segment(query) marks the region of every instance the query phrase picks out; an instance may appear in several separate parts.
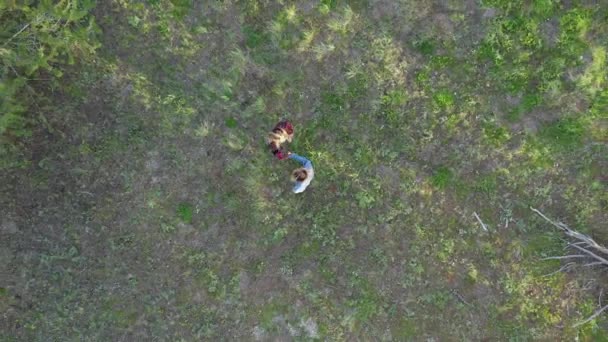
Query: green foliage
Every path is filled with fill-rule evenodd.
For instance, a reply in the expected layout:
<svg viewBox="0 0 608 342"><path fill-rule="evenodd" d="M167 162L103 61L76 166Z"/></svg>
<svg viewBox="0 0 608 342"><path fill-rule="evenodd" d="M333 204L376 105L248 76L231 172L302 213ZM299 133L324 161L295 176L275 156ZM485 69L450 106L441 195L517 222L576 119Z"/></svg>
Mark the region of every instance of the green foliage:
<svg viewBox="0 0 608 342"><path fill-rule="evenodd" d="M418 328L416 324L414 319L408 318L403 318L398 322L398 326L395 329L395 337L401 340L411 340L418 335Z"/></svg>
<svg viewBox="0 0 608 342"><path fill-rule="evenodd" d="M277 243L281 241L287 236L289 232L288 229L284 228L279 228L272 233L272 238L271 236L270 241L273 243Z"/></svg>
<svg viewBox="0 0 608 342"><path fill-rule="evenodd" d="M170 0L170 1L173 6L172 12L176 19L183 19L188 13L191 9L193 5L193 0Z"/></svg>
<svg viewBox="0 0 608 342"><path fill-rule="evenodd" d="M237 125L237 120L233 118L227 118L225 123L228 128L235 128Z"/></svg>
<svg viewBox="0 0 608 342"><path fill-rule="evenodd" d="M321 100L324 106L332 112L337 112L342 111L345 107L345 99L337 92L327 91L321 93Z"/></svg>
<svg viewBox="0 0 608 342"><path fill-rule="evenodd" d="M360 208L370 208L376 201L375 197L368 191L359 191L355 196L357 200L358 204Z"/></svg>
<svg viewBox="0 0 608 342"><path fill-rule="evenodd" d="M430 74L429 76L430 71L427 69L422 69L416 74L415 79L417 85L421 87L428 87L430 84Z"/></svg>
<svg viewBox="0 0 608 342"><path fill-rule="evenodd" d="M20 93L26 83L25 78L21 77L10 79L3 79L0 83L0 97L2 101L0 104L0 127L0 136L10 130L10 133L16 136L28 136L31 132L25 128L27 122L26 118L22 115L26 108L26 104L20 101Z"/></svg>
<svg viewBox="0 0 608 342"><path fill-rule="evenodd" d="M366 280L361 278L357 275L351 275L351 284L348 285L357 288L357 295L347 301L348 305L354 310L353 319L354 317L354 323L364 324L374 317L382 312L383 300L381 296L377 292Z"/></svg>
<svg viewBox="0 0 608 342"><path fill-rule="evenodd" d="M445 309L447 305L451 298L450 292L446 291L435 291L426 293L420 297L420 301L425 304L434 306L440 310Z"/></svg>
<svg viewBox="0 0 608 342"><path fill-rule="evenodd" d="M245 35L245 43L248 48L255 48L265 43L268 39L267 35L264 32L256 30L255 28L249 26L245 26L247 27L244 27L243 31Z"/></svg>
<svg viewBox="0 0 608 342"><path fill-rule="evenodd" d="M455 97L449 90L445 89L439 91L434 94L433 95L433 99L434 103L438 108L443 110L447 110L452 108L455 102Z"/></svg>
<svg viewBox="0 0 608 342"><path fill-rule="evenodd" d="M481 2L483 6L492 7L498 8L503 10L508 11L512 9L519 9L521 5L522 7L523 0L484 0Z"/></svg>
<svg viewBox="0 0 608 342"><path fill-rule="evenodd" d="M183 202L185 203L180 203L177 208L177 212L178 216L183 222L188 223L192 223L193 215L194 208L192 204Z"/></svg>
<svg viewBox="0 0 608 342"><path fill-rule="evenodd" d="M538 105L542 103L542 98L539 94L535 93L529 93L525 95L524 96L522 100L521 105L523 111L527 112L538 106Z"/></svg>
<svg viewBox="0 0 608 342"><path fill-rule="evenodd" d="M436 187L440 189L444 189L452 182L453 178L454 178L453 173L448 167L442 166L437 169L436 169L434 173L431 177L431 183Z"/></svg>
<svg viewBox="0 0 608 342"><path fill-rule="evenodd" d="M329 10L333 10L336 8L338 1L339 0L320 0L321 7L322 6L328 7L326 8Z"/></svg>
<svg viewBox="0 0 608 342"><path fill-rule="evenodd" d="M554 123L550 124L542 129L539 134L542 139L551 144L552 147L562 150L569 150L580 146L585 132L585 128L581 120L573 117L566 117Z"/></svg>
<svg viewBox="0 0 608 342"><path fill-rule="evenodd" d="M542 18L547 18L554 14L555 11L559 4L559 0L534 0L532 3L532 12Z"/></svg>
<svg viewBox="0 0 608 342"><path fill-rule="evenodd" d="M488 122L483 125L484 134L489 143L495 146L500 146L504 144L510 137L508 131L505 127L499 126L490 122Z"/></svg>
<svg viewBox="0 0 608 342"><path fill-rule="evenodd" d="M497 183L496 176L492 174L491 175L487 175L482 177L476 182L475 187L474 185L475 190L479 191L488 195L493 195L496 191L497 187Z"/></svg>
<svg viewBox="0 0 608 342"><path fill-rule="evenodd" d="M435 56L431 57L430 66L434 69L442 69L450 66L456 64L456 60L451 56L448 55L444 56Z"/></svg>
<svg viewBox="0 0 608 342"><path fill-rule="evenodd" d="M599 46L591 48L592 58L592 63L586 68L585 72L581 77L579 81L580 86L586 90L589 94L593 95L605 88L608 81L607 77L608 73L608 66L606 52L605 48Z"/></svg>
<svg viewBox="0 0 608 342"><path fill-rule="evenodd" d="M587 9L576 7L567 12L562 16L560 20L561 32L561 40L563 44L567 44L569 42L574 39L583 39L590 26L591 20L591 12Z"/></svg>
<svg viewBox="0 0 608 342"><path fill-rule="evenodd" d="M435 45L432 39L426 39L424 40L417 41L414 43L414 47L423 54L429 56L434 54L435 50Z"/></svg>
<svg viewBox="0 0 608 342"><path fill-rule="evenodd" d="M401 116L403 112L402 106L405 105L408 99L405 90L399 89L394 89L385 93L381 98L381 106L380 110L382 114L386 119L388 123L394 125L398 125L401 121Z"/></svg>
<svg viewBox="0 0 608 342"><path fill-rule="evenodd" d="M34 118L24 115L37 94L27 84L43 72L50 77L60 78L63 74L62 65L73 64L78 60L92 56L98 45L96 38L99 30L89 13L95 4L91 1L65 1L54 3L48 0L34 3L11 2L0 4L0 59L2 64L0 80L0 136L8 134L19 137L28 135L31 131L25 127Z"/></svg>
<svg viewBox="0 0 608 342"><path fill-rule="evenodd" d="M523 96L520 104L510 112L506 118L510 121L514 122L520 120L522 116L529 113L534 109L539 106L543 104L543 99L541 95L535 92L527 93Z"/></svg>

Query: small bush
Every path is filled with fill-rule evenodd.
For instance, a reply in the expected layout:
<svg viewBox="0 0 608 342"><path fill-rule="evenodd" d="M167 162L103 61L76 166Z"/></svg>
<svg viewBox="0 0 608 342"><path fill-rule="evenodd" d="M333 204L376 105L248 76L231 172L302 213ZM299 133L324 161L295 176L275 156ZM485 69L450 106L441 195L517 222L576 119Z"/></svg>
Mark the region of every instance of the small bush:
<svg viewBox="0 0 608 342"><path fill-rule="evenodd" d="M33 120L25 115L31 103L30 97L24 96L26 91L31 94L34 90L27 85L28 81L36 76L39 72L44 71L52 77L59 78L63 75L61 67L66 64L74 64L77 59L91 56L99 45L96 38L98 28L89 12L95 6L93 1L61 2L41 1L43 2L0 2L0 41L4 42L0 48L0 61L3 66L0 71L0 136L23 137L29 135L30 131L26 125Z"/></svg>
<svg viewBox="0 0 608 342"><path fill-rule="evenodd" d="M452 180L453 179L453 175L452 171L448 168L444 166L442 166L437 169L431 178L431 183L436 187L442 189L446 188Z"/></svg>
<svg viewBox="0 0 608 342"><path fill-rule="evenodd" d="M583 136L585 133L585 128L581 122L575 118L568 117L570 118L564 118L542 129L540 133L540 137L547 142L551 144L552 147L562 149L571 149L579 146L582 142Z"/></svg>
<svg viewBox="0 0 608 342"><path fill-rule="evenodd" d="M484 134L489 143L495 146L500 146L509 140L510 136L507 129L501 126L496 125L491 123L486 123L483 128Z"/></svg>
<svg viewBox="0 0 608 342"><path fill-rule="evenodd" d="M180 203L177 208L177 213L179 217L183 222L188 223L192 223L193 213L193 206L189 203Z"/></svg>
<svg viewBox="0 0 608 342"><path fill-rule="evenodd" d="M441 109L447 109L451 108L454 104L455 100L454 96L450 91L446 90L441 90L439 91L433 95L433 100L436 106Z"/></svg>
<svg viewBox="0 0 608 342"><path fill-rule="evenodd" d="M435 50L435 46L432 40L428 39L424 40L423 40L415 42L414 45L415 48L424 55L428 56L434 54Z"/></svg>

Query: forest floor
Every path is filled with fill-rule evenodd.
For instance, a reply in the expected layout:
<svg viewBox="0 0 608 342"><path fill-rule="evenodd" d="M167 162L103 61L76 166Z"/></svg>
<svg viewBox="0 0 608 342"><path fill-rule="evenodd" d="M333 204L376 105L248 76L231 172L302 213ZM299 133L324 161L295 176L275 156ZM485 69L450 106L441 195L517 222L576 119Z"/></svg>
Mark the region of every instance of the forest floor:
<svg viewBox="0 0 608 342"><path fill-rule="evenodd" d="M512 0L227 1L151 0L143 2L100 1L93 14L100 29L101 46L94 61L68 67L59 88L34 87L49 96L37 103L46 123L28 139L25 167L2 171L0 207L0 275L0 339L10 341L63 341L326 340L443 341L608 340L607 314L574 328L608 300L606 269L577 267L556 273L567 261L542 259L567 254L565 236L529 209L533 207L604 243L608 243L608 150L607 85L608 7L596 1ZM283 116L295 124L295 138L289 149L313 160L316 176L305 193L293 195L288 177L296 162L275 160L264 145L265 134Z"/></svg>

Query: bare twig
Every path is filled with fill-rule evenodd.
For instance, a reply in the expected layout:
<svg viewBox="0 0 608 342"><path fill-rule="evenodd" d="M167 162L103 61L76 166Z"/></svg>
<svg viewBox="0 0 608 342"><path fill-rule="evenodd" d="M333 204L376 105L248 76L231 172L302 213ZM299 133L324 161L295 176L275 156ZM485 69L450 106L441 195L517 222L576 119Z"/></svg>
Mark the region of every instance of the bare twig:
<svg viewBox="0 0 608 342"><path fill-rule="evenodd" d="M604 310L608 309L608 305L605 306L599 309L593 314L588 318L583 321L578 323L572 326L575 328L584 324L592 320L601 314Z"/></svg>
<svg viewBox="0 0 608 342"><path fill-rule="evenodd" d="M552 259L564 259L586 257L590 257L596 261L594 261L583 265L586 267L598 265L608 266L608 261L605 256L608 256L608 248L600 245L589 236L573 230L563 223L554 221L550 219L538 210L534 208L529 208L557 228L565 232L565 234L578 241L569 243L567 247L572 247L582 252L587 255L572 255L561 257L549 257ZM597 317L608 308L608 304L595 311L591 316L584 320L573 325L573 329L585 324ZM598 303L601 307L601 300L603 292L603 288L599 296ZM574 263L572 261L556 272L562 271L567 266Z"/></svg>
<svg viewBox="0 0 608 342"><path fill-rule="evenodd" d="M548 274L544 275L544 277L548 277L554 274L566 271L570 268L574 266L576 264L573 262L569 262L556 271L552 272Z"/></svg>
<svg viewBox="0 0 608 342"><path fill-rule="evenodd" d="M586 255L569 255L565 256L557 256L547 257L540 260L556 260L572 258L576 258L587 257Z"/></svg>
<svg viewBox="0 0 608 342"><path fill-rule="evenodd" d="M488 230L487 226L485 225L476 212L474 212L474 215L477 220L480 224L483 229L487 232Z"/></svg>
<svg viewBox="0 0 608 342"><path fill-rule="evenodd" d="M457 292L458 291L454 289L450 289L450 292L461 302L467 306L473 306L465 300L461 294Z"/></svg>
<svg viewBox="0 0 608 342"><path fill-rule="evenodd" d="M3 45L3 47L7 45L10 42L17 36L22 32L29 27L31 23L27 23L29 24L24 25L24 27L22 28L6 41Z"/></svg>
<svg viewBox="0 0 608 342"><path fill-rule="evenodd" d="M569 245L585 252L586 253L591 255L596 258L598 257L596 254L586 249L579 246L579 244L584 245L586 244L588 247L593 249L597 252L608 255L608 248L600 245L594 240L590 237L586 235L579 232L573 230L564 224L560 222L557 223L550 219L537 209L531 207L530 209L536 213L544 219L559 229L563 231L569 236L580 241L578 241ZM600 260L604 261L608 266L608 260L600 257L599 256Z"/></svg>
<svg viewBox="0 0 608 342"><path fill-rule="evenodd" d="M603 264L608 265L608 260L604 259L604 258L582 247L575 245L571 246L591 256Z"/></svg>

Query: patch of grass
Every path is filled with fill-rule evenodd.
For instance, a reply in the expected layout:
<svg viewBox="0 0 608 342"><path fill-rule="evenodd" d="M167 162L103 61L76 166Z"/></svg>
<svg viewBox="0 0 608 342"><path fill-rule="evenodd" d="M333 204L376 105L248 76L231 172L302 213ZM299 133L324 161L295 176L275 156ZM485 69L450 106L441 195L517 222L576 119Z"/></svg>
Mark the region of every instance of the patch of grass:
<svg viewBox="0 0 608 342"><path fill-rule="evenodd" d="M517 94L518 93L522 93L526 91L530 82L530 74L526 67L520 67L516 69L513 69L505 76L501 85L505 90L511 93Z"/></svg>
<svg viewBox="0 0 608 342"><path fill-rule="evenodd" d="M321 100L324 107L328 109L332 112L339 112L345 109L346 103L344 97L340 93L332 91L326 91L321 93Z"/></svg>
<svg viewBox="0 0 608 342"><path fill-rule="evenodd" d="M516 108L512 109L506 117L506 119L512 122L516 122L520 120L522 116L529 113L537 107L543 104L543 97L538 93L533 92L531 93L526 93L523 97L520 104Z"/></svg>
<svg viewBox="0 0 608 342"><path fill-rule="evenodd" d="M586 131L584 126L579 119L572 117L566 117L556 122L544 127L539 133L540 137L554 148L560 150L570 150L581 146L583 137Z"/></svg>
<svg viewBox="0 0 608 342"><path fill-rule="evenodd" d="M447 239L442 237L439 241L439 243L437 255L438 259L442 261L442 262L446 262L450 259L451 259L455 250L455 241L451 239Z"/></svg>
<svg viewBox="0 0 608 342"><path fill-rule="evenodd" d="M408 99L406 92L402 89L394 89L387 92L381 97L380 104L380 109L381 115L386 119L389 124L394 125L398 125L402 120L402 108L406 103Z"/></svg>
<svg viewBox="0 0 608 342"><path fill-rule="evenodd" d="M482 177L475 183L474 188L477 191L479 191L489 196L493 196L496 192L498 187L497 182L496 176L494 174L490 174Z"/></svg>
<svg viewBox="0 0 608 342"><path fill-rule="evenodd" d="M189 12L191 9L193 5L193 1L191 0L170 0L171 4L174 6L172 12L175 18L179 20L183 19Z"/></svg>
<svg viewBox="0 0 608 342"><path fill-rule="evenodd" d="M358 278L352 283L357 284L358 293L355 297L348 300L347 305L355 310L353 318L355 324L365 324L374 317L383 311L383 300L369 283L361 279Z"/></svg>
<svg viewBox="0 0 608 342"><path fill-rule="evenodd" d="M554 0L535 0L532 4L532 12L541 18L548 18L552 16L555 12L555 11L558 6L558 1Z"/></svg>
<svg viewBox="0 0 608 342"><path fill-rule="evenodd" d="M227 118L225 122L226 126L229 128L233 128L237 127L237 120L234 118Z"/></svg>
<svg viewBox="0 0 608 342"><path fill-rule="evenodd" d="M429 64L431 68L436 69L441 69L446 68L452 66L456 64L456 61L454 57L450 56L443 55L441 56L433 56Z"/></svg>
<svg viewBox="0 0 608 342"><path fill-rule="evenodd" d="M484 134L488 142L492 145L497 147L502 145L510 139L510 136L508 131L505 127L496 125L496 124L488 122L483 125Z"/></svg>
<svg viewBox="0 0 608 342"><path fill-rule="evenodd" d="M424 55L429 56L433 55L435 52L435 42L431 39L422 39L424 40L415 41L414 46L418 51Z"/></svg>
<svg viewBox="0 0 608 342"><path fill-rule="evenodd" d="M320 6L324 7L323 11L327 11L328 12L332 10L336 9L338 1L339 0L320 0Z"/></svg>
<svg viewBox="0 0 608 342"><path fill-rule="evenodd" d="M189 203L183 202L178 205L176 210L178 216L183 222L188 223L192 223L194 209L193 205Z"/></svg>
<svg viewBox="0 0 608 342"><path fill-rule="evenodd" d="M453 172L449 168L445 166L440 166L442 167L437 168L431 177L431 183L436 187L440 189L445 189L453 181L454 177Z"/></svg>
<svg viewBox="0 0 608 342"><path fill-rule="evenodd" d="M441 290L440 291L428 292L424 294L420 297L420 301L425 304L434 306L439 310L444 310L451 298L450 292Z"/></svg>
<svg viewBox="0 0 608 342"><path fill-rule="evenodd" d="M273 232L271 237L270 239L271 243L275 244L280 242L287 236L289 232L288 229L284 228L279 228Z"/></svg>
<svg viewBox="0 0 608 342"><path fill-rule="evenodd" d="M594 95L605 87L607 80L606 76L608 72L606 52L605 48L597 46L591 49L592 57L592 62L586 69L579 81L579 86L587 91L587 93Z"/></svg>
<svg viewBox="0 0 608 342"><path fill-rule="evenodd" d="M398 322L396 327L393 330L394 336L400 340L410 341L418 335L418 327L415 319L411 318L406 318L404 317Z"/></svg>
<svg viewBox="0 0 608 342"><path fill-rule="evenodd" d="M545 232L547 233L536 235L527 241L523 252L526 257L544 257L562 255L564 245L559 235L553 232ZM560 263L549 260L544 264L550 264L550 266L555 266Z"/></svg>
<svg viewBox="0 0 608 342"><path fill-rule="evenodd" d="M433 101L437 108L444 110L446 110L451 109L454 105L455 101L455 97L452 93L452 92L446 89L442 90L440 90L434 93L433 96Z"/></svg>
<svg viewBox="0 0 608 342"><path fill-rule="evenodd" d="M275 323L273 321L274 318L282 314L285 314L288 310L287 306L278 300L274 300L270 303L265 305L260 309L258 311L258 315L260 323L266 330L271 331L276 331Z"/></svg>
<svg viewBox="0 0 608 342"><path fill-rule="evenodd" d="M245 45L249 48L253 49L265 44L269 42L269 38L267 34L263 31L257 30L250 26L244 26L243 30L245 37Z"/></svg>
<svg viewBox="0 0 608 342"><path fill-rule="evenodd" d="M430 71L427 69L422 69L417 72L415 78L416 83L419 87L426 88L430 86Z"/></svg>

